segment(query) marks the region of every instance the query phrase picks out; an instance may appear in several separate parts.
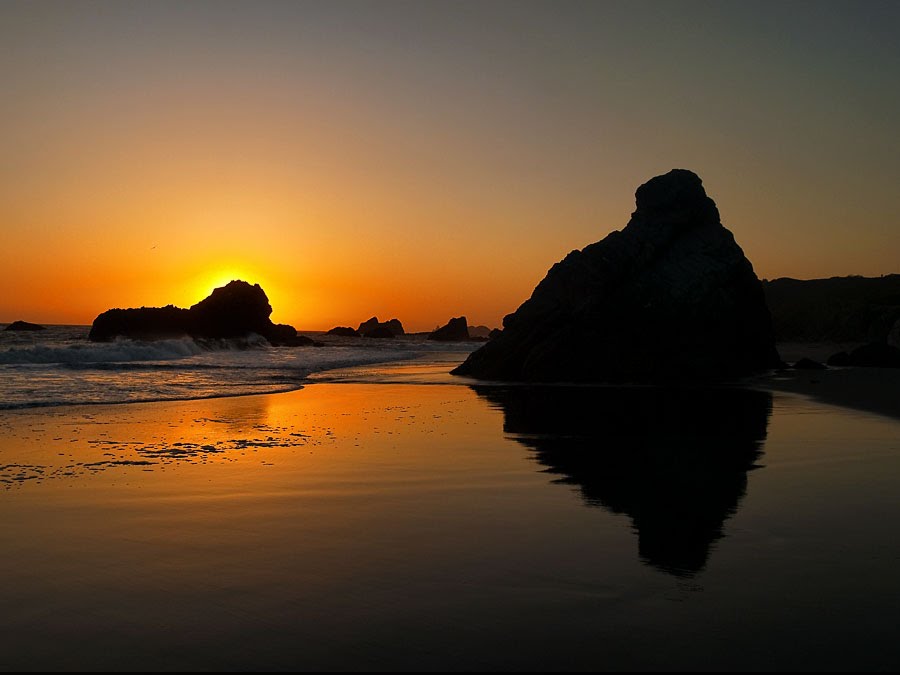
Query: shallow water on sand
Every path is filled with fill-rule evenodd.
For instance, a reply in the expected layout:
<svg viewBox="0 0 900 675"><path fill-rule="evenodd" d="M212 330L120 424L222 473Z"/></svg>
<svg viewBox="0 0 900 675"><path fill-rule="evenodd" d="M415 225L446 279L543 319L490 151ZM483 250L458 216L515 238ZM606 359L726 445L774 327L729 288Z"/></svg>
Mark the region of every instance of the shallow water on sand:
<svg viewBox="0 0 900 675"><path fill-rule="evenodd" d="M895 627L900 617L900 544L895 525L900 515L900 421L812 402L795 395L720 388L488 387L444 384L436 369L406 364L375 385L340 376L287 394L193 401L0 412L0 546L0 652L4 669L685 669L895 669L900 663Z"/></svg>

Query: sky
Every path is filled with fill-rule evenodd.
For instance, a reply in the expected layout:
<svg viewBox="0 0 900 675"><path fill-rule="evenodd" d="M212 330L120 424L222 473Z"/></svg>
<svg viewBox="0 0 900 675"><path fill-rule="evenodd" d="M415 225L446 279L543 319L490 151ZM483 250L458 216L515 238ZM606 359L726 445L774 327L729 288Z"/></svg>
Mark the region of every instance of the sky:
<svg viewBox="0 0 900 675"><path fill-rule="evenodd" d="M555 261L627 225L638 185L675 167L695 170L761 279L900 273L900 2L885 2L600 2L389 1L254 2L13 2L0 2L0 172L0 320L87 324L108 307L192 305L233 277L260 283L271 298L274 319L309 331L397 316L409 330L428 330L464 313L472 324L496 326L525 300Z"/></svg>

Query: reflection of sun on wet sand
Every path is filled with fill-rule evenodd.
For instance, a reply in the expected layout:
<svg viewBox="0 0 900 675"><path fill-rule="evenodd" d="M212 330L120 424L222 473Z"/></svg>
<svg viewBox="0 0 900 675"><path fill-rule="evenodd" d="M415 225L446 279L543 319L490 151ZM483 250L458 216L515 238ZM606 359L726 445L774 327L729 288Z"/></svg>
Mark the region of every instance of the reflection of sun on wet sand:
<svg viewBox="0 0 900 675"><path fill-rule="evenodd" d="M9 488L28 480L42 481L61 480L71 482L81 476L126 467L140 467L144 472L163 471L182 463L235 462L264 448L295 448L318 445L322 439L295 430L286 419L271 424L267 418L268 398L262 395L210 401L183 402L170 408L161 403L142 406L85 406L60 409L8 412L0 429L0 457L28 457L29 461L18 460L0 465L0 482Z"/></svg>

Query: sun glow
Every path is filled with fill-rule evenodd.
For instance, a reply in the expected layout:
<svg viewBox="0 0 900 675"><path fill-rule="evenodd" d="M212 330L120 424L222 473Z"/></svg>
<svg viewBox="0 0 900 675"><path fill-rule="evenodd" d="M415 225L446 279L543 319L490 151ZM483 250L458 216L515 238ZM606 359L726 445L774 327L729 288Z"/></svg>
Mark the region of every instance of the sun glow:
<svg viewBox="0 0 900 675"><path fill-rule="evenodd" d="M276 312L279 308L283 312L286 308L279 303L284 301L274 282L267 276L261 275L246 265L229 265L210 269L197 276L196 281L190 284L192 299L190 305L198 302L209 296L215 289L226 286L230 282L236 280L242 280L252 284L259 284L266 293L270 303Z"/></svg>
<svg viewBox="0 0 900 675"><path fill-rule="evenodd" d="M224 270L218 270L205 273L194 286L197 291L193 294L197 297L197 302L207 297L216 289L224 286L234 280L242 280L252 284L258 283L267 291L265 284L259 279L257 275L246 270L235 268L229 268Z"/></svg>

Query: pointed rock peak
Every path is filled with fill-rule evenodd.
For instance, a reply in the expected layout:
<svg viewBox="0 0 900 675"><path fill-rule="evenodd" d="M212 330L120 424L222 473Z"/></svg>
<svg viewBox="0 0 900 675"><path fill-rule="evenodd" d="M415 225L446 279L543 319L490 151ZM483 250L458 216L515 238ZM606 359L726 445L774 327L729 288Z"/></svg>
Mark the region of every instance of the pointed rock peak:
<svg viewBox="0 0 900 675"><path fill-rule="evenodd" d="M727 379L762 371L780 364L762 286L732 234L721 225L716 205L706 194L698 175L679 168L650 180L636 190L637 209L626 227L556 263L518 310L504 318L504 330L452 372L485 379L552 382L626 382Z"/></svg>
<svg viewBox="0 0 900 675"><path fill-rule="evenodd" d="M674 169L663 175L656 176L640 186L635 192L636 209L631 222L644 223L655 223L659 222L693 224L719 224L719 214L714 202L706 195L701 178L693 172L685 169Z"/></svg>
<svg viewBox="0 0 900 675"><path fill-rule="evenodd" d="M470 339L467 320L465 316L459 316L461 317L451 318L448 323L432 332L428 337L429 340L444 341L464 341Z"/></svg>

